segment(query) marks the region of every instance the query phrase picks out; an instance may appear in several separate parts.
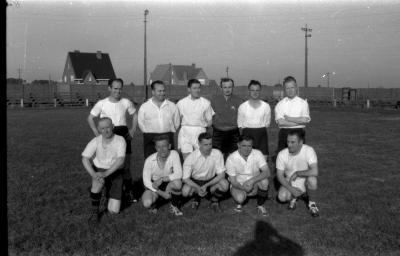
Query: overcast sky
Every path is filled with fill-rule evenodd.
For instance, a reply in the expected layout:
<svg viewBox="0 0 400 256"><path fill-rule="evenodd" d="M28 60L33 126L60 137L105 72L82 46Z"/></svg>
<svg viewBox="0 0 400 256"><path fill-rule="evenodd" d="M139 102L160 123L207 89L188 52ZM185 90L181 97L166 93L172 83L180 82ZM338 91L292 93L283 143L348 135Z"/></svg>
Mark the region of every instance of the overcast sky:
<svg viewBox="0 0 400 256"><path fill-rule="evenodd" d="M308 43L309 50L308 67L309 86L326 85L328 81L320 76L328 72L335 72L330 79L330 86L375 87L400 88L400 1L201 1L36 1L10 0L11 6L7 7L7 77L18 77L18 68L22 68L21 77L30 81L36 79L61 79L68 51L94 52L98 50L109 53L117 76L123 78L126 83L143 84L144 32L144 10L149 9L147 28L148 74L159 64L190 65L194 63L203 69L209 78L217 80L226 75L226 67L229 66L229 75L238 84L247 84L251 78L269 85L277 84L287 75L294 75L301 87L304 83L305 35L301 28L307 24L312 30Z"/></svg>

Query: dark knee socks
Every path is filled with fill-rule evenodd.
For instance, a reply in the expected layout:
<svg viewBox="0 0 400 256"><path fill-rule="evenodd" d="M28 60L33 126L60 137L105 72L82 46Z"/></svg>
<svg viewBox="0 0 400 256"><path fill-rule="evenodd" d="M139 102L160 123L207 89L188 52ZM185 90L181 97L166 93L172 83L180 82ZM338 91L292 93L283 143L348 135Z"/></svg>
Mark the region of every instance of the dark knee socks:
<svg viewBox="0 0 400 256"><path fill-rule="evenodd" d="M258 189L257 196L257 205L263 205L266 200L267 200L268 196L268 190L266 190Z"/></svg>
<svg viewBox="0 0 400 256"><path fill-rule="evenodd" d="M98 212L99 210L100 203L102 194L101 193L101 192L96 193L90 192L91 203L92 207L91 208L93 212Z"/></svg>

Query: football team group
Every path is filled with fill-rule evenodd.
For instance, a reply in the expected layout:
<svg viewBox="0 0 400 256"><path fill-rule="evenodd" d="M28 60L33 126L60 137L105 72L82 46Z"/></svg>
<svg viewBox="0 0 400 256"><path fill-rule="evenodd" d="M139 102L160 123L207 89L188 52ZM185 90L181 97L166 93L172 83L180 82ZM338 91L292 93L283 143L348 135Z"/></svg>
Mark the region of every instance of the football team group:
<svg viewBox="0 0 400 256"><path fill-rule="evenodd" d="M260 99L261 83L252 79L248 86L249 98L245 101L234 94L234 81L230 78L222 78L220 82L221 93L212 96L210 100L201 96L202 83L194 78L188 81L188 96L179 100L176 104L166 98L164 81L155 81L151 83L152 97L142 104L138 111L130 100L121 97L124 82L120 79L110 80L108 87L110 95L96 103L90 112L87 121L95 136L87 145L82 154L82 162L91 179L90 198L91 202L89 223L98 223L101 217L100 206L104 186L107 202L107 216L119 213L122 202L134 203L139 201L152 213L157 213L158 207L170 200L170 212L177 216L183 215L182 206L188 202L194 210L198 208L203 198L210 200L210 208L216 212L221 212L220 200L230 195L236 204L234 211L241 212L248 199L255 198L257 202L256 207L261 216L268 216L268 212L264 205L269 196L268 187L275 183L278 189L277 202L288 203L288 209L294 210L298 200L303 200L312 216L319 216L319 211L313 197L317 188L318 167L316 154L313 148L305 143L305 126L311 121L307 101L299 97L296 78L289 76L282 80L286 96L277 103L274 110L274 118L279 128L277 151L270 155L268 148L268 130L271 118L271 110L268 103ZM142 182L133 184L130 169L132 147L131 142L138 126L143 135L144 166L142 176ZM129 129L127 123L127 115L133 120ZM268 163L273 167L271 172Z"/></svg>

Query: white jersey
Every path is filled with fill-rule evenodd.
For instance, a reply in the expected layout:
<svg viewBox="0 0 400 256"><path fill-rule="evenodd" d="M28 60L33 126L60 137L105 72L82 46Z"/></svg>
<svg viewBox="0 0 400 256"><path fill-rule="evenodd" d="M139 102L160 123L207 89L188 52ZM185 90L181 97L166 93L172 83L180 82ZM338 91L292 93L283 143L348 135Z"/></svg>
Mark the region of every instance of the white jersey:
<svg viewBox="0 0 400 256"><path fill-rule="evenodd" d="M288 147L280 151L277 157L276 164L276 169L284 171L285 177L290 178L293 173L297 171L301 171L308 170L311 164L317 163L317 155L312 147L305 144L304 143L301 149L296 155L289 153Z"/></svg>
<svg viewBox="0 0 400 256"><path fill-rule="evenodd" d="M212 149L210 155L206 156L202 155L199 148L188 155L184 162L183 167L183 179L192 178L199 180L209 180L213 178L217 175L221 173L225 172L224 160L221 152L217 149Z"/></svg>
<svg viewBox="0 0 400 256"><path fill-rule="evenodd" d="M229 156L226 161L226 167L227 171L226 171L229 176L235 176L237 181L241 184L250 179L260 174L260 169L266 165L267 163L264 156L260 150L253 149L249 155L246 161L237 150L231 154Z"/></svg>
<svg viewBox="0 0 400 256"><path fill-rule="evenodd" d="M164 100L160 107L153 103L152 97L149 100L142 104L138 112L138 123L139 127L143 133L158 133L175 132L178 128L180 124L180 117L178 109L174 103L168 100Z"/></svg>
<svg viewBox="0 0 400 256"><path fill-rule="evenodd" d="M100 116L100 118L104 117L108 117L111 119L114 126L127 126L126 117L126 111L132 116L136 110L131 101L125 98L121 98L118 102L111 102L108 97L98 101L95 105L90 112L91 115L96 116Z"/></svg>
<svg viewBox="0 0 400 256"><path fill-rule="evenodd" d="M261 104L258 108L254 108L250 105L249 101L247 101L243 103L239 106L238 113L237 123L239 128L256 128L269 127L270 123L271 115L271 110L269 104L261 100L260 99Z"/></svg>
<svg viewBox="0 0 400 256"><path fill-rule="evenodd" d="M112 140L108 145L103 145L103 138L101 134L91 140L87 145L83 152L82 151L82 156L88 158L92 158L94 155L93 163L97 168L108 169L114 164L117 158L124 157L126 152L126 143L123 137L118 135L114 135Z"/></svg>
<svg viewBox="0 0 400 256"><path fill-rule="evenodd" d="M177 106L179 110L180 114L182 118L181 125L184 126L192 126L207 127L212 120L212 116L216 113L212 109L210 101L202 97L196 99L192 99L191 95L188 96L178 101Z"/></svg>
<svg viewBox="0 0 400 256"><path fill-rule="evenodd" d="M182 168L179 155L176 150L171 150L163 169L160 168L157 161L157 152L152 154L146 159L143 170L143 182L145 187L155 192L156 191L152 186L152 182L161 178L168 176L171 181L182 178Z"/></svg>
<svg viewBox="0 0 400 256"><path fill-rule="evenodd" d="M286 97L279 101L275 107L275 118L276 122L279 119L283 119L285 114L286 115L292 117L304 117L308 118L309 122L311 120L309 111L309 107L307 101L297 96L296 96L292 99ZM286 127L282 127L285 128L303 128L306 126L304 125L296 125L298 126Z"/></svg>

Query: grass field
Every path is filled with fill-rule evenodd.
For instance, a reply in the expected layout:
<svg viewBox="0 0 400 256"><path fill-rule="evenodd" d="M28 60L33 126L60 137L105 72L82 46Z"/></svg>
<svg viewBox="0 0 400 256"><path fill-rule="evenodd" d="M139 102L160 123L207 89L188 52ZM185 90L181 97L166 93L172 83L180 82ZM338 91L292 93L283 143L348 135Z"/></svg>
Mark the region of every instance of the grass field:
<svg viewBox="0 0 400 256"><path fill-rule="evenodd" d="M165 206L155 215L150 214L139 204L131 205L114 218L102 220L102 226L94 229L87 225L87 212L90 204L88 190L90 179L81 163L81 153L92 136L86 120L89 109L7 110L7 169L8 249L10 255L400 255L400 111L376 111L317 109L311 108L312 121L307 130L307 143L315 148L318 155L320 173L318 194L315 198L320 208L320 217L312 218L301 203L294 212L287 211L285 206L271 199L265 203L271 215L266 218L258 217L254 200L249 202L240 215L233 211L234 204L231 198L222 202L223 214L213 214L204 200L197 213L189 208L183 208L184 217L172 217ZM140 177L143 163L142 137L139 132L133 140L132 173L136 178ZM277 140L277 129L274 123L269 132L271 153L275 147ZM271 189L270 194L275 195L276 191Z"/></svg>

